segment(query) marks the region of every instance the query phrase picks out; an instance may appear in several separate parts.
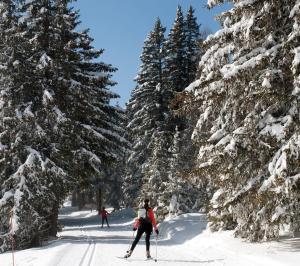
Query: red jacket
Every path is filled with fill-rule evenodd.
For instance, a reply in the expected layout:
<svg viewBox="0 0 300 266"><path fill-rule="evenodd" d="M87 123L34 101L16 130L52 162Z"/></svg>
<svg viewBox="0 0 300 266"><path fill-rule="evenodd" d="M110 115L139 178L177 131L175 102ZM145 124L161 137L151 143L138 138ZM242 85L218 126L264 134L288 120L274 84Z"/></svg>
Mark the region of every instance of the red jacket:
<svg viewBox="0 0 300 266"><path fill-rule="evenodd" d="M148 216L155 230L157 229L157 225L154 215L152 208L148 208L147 212L147 216ZM136 230L139 226L140 224L140 220L138 217L135 221L133 228L134 227Z"/></svg>
<svg viewBox="0 0 300 266"><path fill-rule="evenodd" d="M100 211L100 214L102 218L106 218L108 216L108 212L106 210L102 211L104 210Z"/></svg>

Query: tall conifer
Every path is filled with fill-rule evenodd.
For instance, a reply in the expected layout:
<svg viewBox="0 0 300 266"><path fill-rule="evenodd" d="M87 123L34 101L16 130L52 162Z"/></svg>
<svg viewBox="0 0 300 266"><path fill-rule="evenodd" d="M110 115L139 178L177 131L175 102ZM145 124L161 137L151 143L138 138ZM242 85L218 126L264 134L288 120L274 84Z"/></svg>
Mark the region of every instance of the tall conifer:
<svg viewBox="0 0 300 266"><path fill-rule="evenodd" d="M154 28L149 34L144 43L143 51L141 57L142 62L139 73L136 79L137 87L133 90L132 95L127 107L128 117L129 121L128 128L132 145L132 152L128 160L127 175L125 182L126 192L126 197L129 201L128 204L130 204L130 198L135 199L143 182L144 174L144 169L147 164L147 160L150 158L152 151L151 145L148 145L152 142L154 131L155 133L159 125L161 125L168 115L168 108L166 100L168 92L167 92L163 82L163 71L164 61L163 46L165 41L164 36L165 29L161 24L160 19L157 19Z"/></svg>
<svg viewBox="0 0 300 266"><path fill-rule="evenodd" d="M111 65L95 61L103 52L94 49L91 44L93 40L86 31L77 32L78 14L69 7L70 0L47 0L13 1L5 0L0 7L1 20L0 31L1 97L1 158L1 189L0 194L1 224L8 230L8 214L12 209L18 248L29 247L43 236L56 235L57 229L57 218L59 206L67 192L73 186L83 185L88 186L103 177L104 168L117 159L126 144L123 134L123 128L117 124L123 112L118 108L110 105L110 99L118 96L109 90L114 83L111 79L111 74L116 70ZM2 251L8 248L7 233L0 244Z"/></svg>
<svg viewBox="0 0 300 266"><path fill-rule="evenodd" d="M296 163L299 158L299 92L297 83L298 73L297 54L299 43L295 38L295 25L297 28L297 15L296 1L287 1L235 1L232 9L219 17L223 28L206 40L207 50L200 62L201 77L189 89L195 93L195 100L199 103L200 116L194 132L194 139L200 144L198 170L200 178L207 178L215 192L211 200L209 215L210 227L214 229L235 229L237 235L256 241L278 237L282 225L289 225L291 231L299 230L299 212L297 212L299 195L299 164ZM207 2L211 7L224 1L211 0Z"/></svg>

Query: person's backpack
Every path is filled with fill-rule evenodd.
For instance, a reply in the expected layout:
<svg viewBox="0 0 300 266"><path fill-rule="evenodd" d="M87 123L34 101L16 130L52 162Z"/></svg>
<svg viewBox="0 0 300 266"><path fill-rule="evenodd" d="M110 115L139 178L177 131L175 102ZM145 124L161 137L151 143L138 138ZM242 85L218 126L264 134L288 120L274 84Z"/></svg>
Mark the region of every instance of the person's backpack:
<svg viewBox="0 0 300 266"><path fill-rule="evenodd" d="M148 215L148 210L147 212L145 208L142 209L139 209L138 212L138 219L139 219L141 223L151 223L151 221Z"/></svg>

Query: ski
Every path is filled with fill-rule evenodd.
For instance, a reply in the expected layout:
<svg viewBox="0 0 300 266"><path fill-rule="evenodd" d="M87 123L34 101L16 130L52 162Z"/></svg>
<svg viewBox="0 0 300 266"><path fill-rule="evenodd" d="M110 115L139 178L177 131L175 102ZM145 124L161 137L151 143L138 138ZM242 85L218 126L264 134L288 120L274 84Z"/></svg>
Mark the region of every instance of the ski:
<svg viewBox="0 0 300 266"><path fill-rule="evenodd" d="M116 258L125 260L129 260L130 262L129 258L127 258L123 256L117 256Z"/></svg>
<svg viewBox="0 0 300 266"><path fill-rule="evenodd" d="M156 259L152 257L150 258L146 258L145 261L153 261L157 262L157 259Z"/></svg>
<svg viewBox="0 0 300 266"><path fill-rule="evenodd" d="M118 256L116 258L125 260L130 261L153 261L157 262L157 259L151 258L142 259L134 258L129 257L131 258L129 258Z"/></svg>

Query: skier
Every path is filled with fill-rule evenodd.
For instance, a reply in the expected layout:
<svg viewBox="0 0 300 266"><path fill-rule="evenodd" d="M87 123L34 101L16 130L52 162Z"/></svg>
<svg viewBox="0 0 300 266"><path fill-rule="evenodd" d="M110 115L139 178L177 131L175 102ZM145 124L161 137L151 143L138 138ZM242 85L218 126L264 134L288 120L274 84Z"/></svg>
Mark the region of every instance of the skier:
<svg viewBox="0 0 300 266"><path fill-rule="evenodd" d="M108 227L110 227L108 221L108 215L109 213L105 210L105 206L104 208L103 206L102 211L99 211L99 215L101 215L102 219L102 224L101 228L103 228L104 222L105 220Z"/></svg>
<svg viewBox="0 0 300 266"><path fill-rule="evenodd" d="M145 237L146 241L146 255L147 259L151 259L150 250L150 236L153 230L153 226L157 236L158 236L159 233L153 211L151 207L149 205L149 199L145 199L143 208L138 210L138 217L135 221L133 228L133 232L137 230L137 234L135 238L130 249L124 257L127 258L131 256L134 249L144 232L146 235Z"/></svg>

